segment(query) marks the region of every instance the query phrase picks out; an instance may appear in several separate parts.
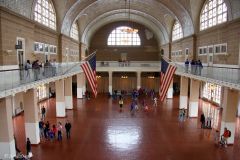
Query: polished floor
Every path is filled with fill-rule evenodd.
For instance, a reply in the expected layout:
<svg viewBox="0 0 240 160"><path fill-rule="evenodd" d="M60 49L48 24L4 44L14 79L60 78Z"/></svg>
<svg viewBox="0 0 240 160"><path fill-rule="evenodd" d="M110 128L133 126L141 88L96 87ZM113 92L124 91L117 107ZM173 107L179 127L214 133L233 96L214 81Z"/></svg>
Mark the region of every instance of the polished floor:
<svg viewBox="0 0 240 160"><path fill-rule="evenodd" d="M149 112L145 112L140 110L133 115L130 114L129 109L131 99L126 97L123 112L119 112L118 101L110 99L101 94L98 98L89 100L80 100L74 99L74 110L67 110L67 118L55 118L55 99L51 99L40 104L47 106L47 119L51 124L55 124L59 121L65 124L65 120L69 120L72 124L72 128L71 139L67 141L65 131L62 142L42 140L40 144L32 146L32 150L34 155L32 159L37 160L114 160L239 160L240 155L239 130L239 120L236 120L238 124L237 130L236 141L234 145L227 148L219 148L214 145L214 139L213 135L214 131L200 129L199 119L195 118L187 119L184 123L183 127L179 126L178 117L178 103L179 98L175 97L163 104L159 104L156 108L151 107ZM14 129L16 136L18 146L25 154L25 142L24 119L24 114L14 118ZM147 98L147 104L152 107L153 102Z"/></svg>

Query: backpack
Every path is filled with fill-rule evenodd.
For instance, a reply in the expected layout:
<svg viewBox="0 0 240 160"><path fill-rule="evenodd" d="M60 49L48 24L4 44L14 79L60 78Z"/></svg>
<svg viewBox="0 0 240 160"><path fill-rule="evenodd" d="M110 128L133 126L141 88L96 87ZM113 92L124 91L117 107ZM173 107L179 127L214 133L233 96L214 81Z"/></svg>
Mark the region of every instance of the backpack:
<svg viewBox="0 0 240 160"><path fill-rule="evenodd" d="M232 131L228 130L229 134L228 137L231 137L231 132Z"/></svg>
<svg viewBox="0 0 240 160"><path fill-rule="evenodd" d="M28 70L28 68L27 64L25 64L24 69L27 70Z"/></svg>

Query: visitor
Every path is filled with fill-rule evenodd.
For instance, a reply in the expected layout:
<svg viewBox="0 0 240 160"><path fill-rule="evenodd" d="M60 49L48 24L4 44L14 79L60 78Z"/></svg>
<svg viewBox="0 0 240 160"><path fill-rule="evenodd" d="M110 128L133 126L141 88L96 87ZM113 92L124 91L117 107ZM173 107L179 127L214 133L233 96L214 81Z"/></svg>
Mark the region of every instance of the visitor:
<svg viewBox="0 0 240 160"><path fill-rule="evenodd" d="M53 124L52 128L54 136L55 139L56 137L57 129L55 124L54 126Z"/></svg>
<svg viewBox="0 0 240 160"><path fill-rule="evenodd" d="M35 81L39 80L40 70L41 65L39 64L39 60L37 60L32 63L32 67L34 74L34 79Z"/></svg>
<svg viewBox="0 0 240 160"><path fill-rule="evenodd" d="M62 139L62 126L61 122L59 122L57 127L58 133L58 141L61 141Z"/></svg>
<svg viewBox="0 0 240 160"><path fill-rule="evenodd" d="M231 135L231 133L225 126L224 131L224 132L221 136L221 141L223 142L222 145L224 145L226 148L228 143L228 139Z"/></svg>
<svg viewBox="0 0 240 160"><path fill-rule="evenodd" d="M31 67L30 60L27 60L27 61L24 68L26 72L26 79L29 78L30 78L30 73L29 69L31 69L32 65Z"/></svg>
<svg viewBox="0 0 240 160"><path fill-rule="evenodd" d="M154 102L153 106L157 107L157 97L155 97L154 100Z"/></svg>
<svg viewBox="0 0 240 160"><path fill-rule="evenodd" d="M192 59L191 64L191 74L196 74L196 64L194 59Z"/></svg>
<svg viewBox="0 0 240 160"><path fill-rule="evenodd" d="M44 136L44 123L42 119L39 121L39 128L40 134L40 138L43 138Z"/></svg>
<svg viewBox="0 0 240 160"><path fill-rule="evenodd" d="M186 59L185 64L185 72L188 73L189 67L189 61L190 60Z"/></svg>
<svg viewBox="0 0 240 160"><path fill-rule="evenodd" d="M203 66L201 61L199 59L196 63L197 70L197 74L200 75L201 75L201 73Z"/></svg>
<svg viewBox="0 0 240 160"><path fill-rule="evenodd" d="M46 116L46 108L43 106L42 105L41 111L42 119L44 120Z"/></svg>
<svg viewBox="0 0 240 160"><path fill-rule="evenodd" d="M201 127L201 128L205 128L205 115L202 113L200 117Z"/></svg>
<svg viewBox="0 0 240 160"><path fill-rule="evenodd" d="M123 101L122 96L119 100L120 112L122 111L123 103Z"/></svg>
<svg viewBox="0 0 240 160"><path fill-rule="evenodd" d="M70 137L70 132L71 128L71 124L67 119L67 123L65 125L66 132L67 138L68 140Z"/></svg>
<svg viewBox="0 0 240 160"><path fill-rule="evenodd" d="M26 147L27 155L28 157L32 157L31 147L31 143L29 138L27 138Z"/></svg>

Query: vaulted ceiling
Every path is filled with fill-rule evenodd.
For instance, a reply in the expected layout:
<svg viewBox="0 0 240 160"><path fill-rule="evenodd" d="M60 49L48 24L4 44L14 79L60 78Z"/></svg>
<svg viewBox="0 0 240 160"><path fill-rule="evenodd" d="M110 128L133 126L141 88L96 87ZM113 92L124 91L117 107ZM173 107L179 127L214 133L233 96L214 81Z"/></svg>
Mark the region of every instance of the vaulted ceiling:
<svg viewBox="0 0 240 160"><path fill-rule="evenodd" d="M131 4L130 10L131 14L130 20L142 24L152 31L156 36L160 44L168 43L171 39L171 33L174 21L178 19L183 29L183 36L185 37L198 32L199 28L199 15L205 0L130 0ZM117 21L128 20L128 17L125 0L52 0L57 16L57 32L67 35L69 35L72 24L75 22L79 23L80 37L82 42L88 44L93 34L100 28L106 24ZM33 8L35 0L21 0L21 2L13 0L4 0L0 1L0 5L12 2L7 7L29 18L33 19ZM240 17L240 0L224 0L230 10L228 20L235 19ZM18 4L18 7L13 6Z"/></svg>

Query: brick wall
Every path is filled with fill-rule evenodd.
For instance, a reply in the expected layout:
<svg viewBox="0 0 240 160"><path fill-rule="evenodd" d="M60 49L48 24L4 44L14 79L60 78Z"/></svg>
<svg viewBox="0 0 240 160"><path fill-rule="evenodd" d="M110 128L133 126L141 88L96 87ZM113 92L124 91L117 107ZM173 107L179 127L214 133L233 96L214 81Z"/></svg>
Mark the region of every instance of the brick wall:
<svg viewBox="0 0 240 160"><path fill-rule="evenodd" d="M106 60L107 61L117 61L122 58L121 57L121 53L127 53L127 60L134 61L155 61L159 60L159 49L157 41L154 37L148 40L147 39L145 33L145 29L147 28L139 24L134 23L133 26L139 30L139 34L141 41L141 46L127 47L107 46L107 41L108 37L112 30L119 26L124 26L129 24L126 22L116 22L107 25L103 27L95 33L90 43L90 52L91 52L97 49L97 60L100 61Z"/></svg>

